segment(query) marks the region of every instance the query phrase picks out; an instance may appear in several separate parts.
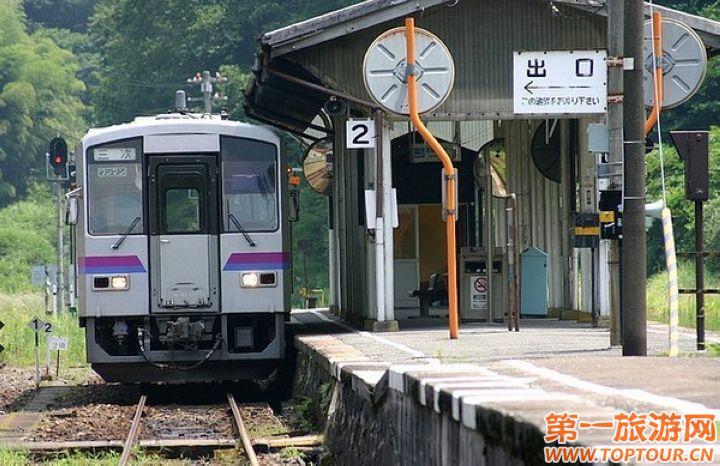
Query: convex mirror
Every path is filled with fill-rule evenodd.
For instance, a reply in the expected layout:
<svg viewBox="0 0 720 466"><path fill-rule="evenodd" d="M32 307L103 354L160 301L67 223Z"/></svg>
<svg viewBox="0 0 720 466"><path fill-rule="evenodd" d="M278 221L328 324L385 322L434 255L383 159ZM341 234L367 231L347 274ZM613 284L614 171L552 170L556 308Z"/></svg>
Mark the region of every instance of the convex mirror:
<svg viewBox="0 0 720 466"><path fill-rule="evenodd" d="M331 140L327 139L322 139L310 145L303 160L302 167L305 178L313 190L322 195L329 195L331 191L332 187L334 171L334 161L333 144Z"/></svg>

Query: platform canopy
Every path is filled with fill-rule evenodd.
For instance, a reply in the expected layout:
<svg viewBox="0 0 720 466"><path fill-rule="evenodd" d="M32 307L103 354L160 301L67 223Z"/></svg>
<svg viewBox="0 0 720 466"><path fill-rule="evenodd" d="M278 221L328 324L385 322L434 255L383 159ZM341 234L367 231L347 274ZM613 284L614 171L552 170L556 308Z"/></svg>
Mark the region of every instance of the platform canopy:
<svg viewBox="0 0 720 466"><path fill-rule="evenodd" d="M251 116L296 133L306 133L328 126L317 120L313 123L328 95L319 89L312 90L285 79L289 76L370 102L363 85L362 64L365 50L379 34L393 27L402 26L404 17L414 16L418 26L432 31L446 43L454 57L456 68L455 89L445 104L425 117L429 120L495 120L525 118L512 112L512 51L518 50L606 49L607 2L599 0L385 0L370 0L265 33L259 40L259 51L251 80L246 90L246 112ZM709 55L720 54L720 22L662 7L646 5L646 15L654 8L667 18L681 21L696 31L705 43ZM560 115L569 119L575 115Z"/></svg>

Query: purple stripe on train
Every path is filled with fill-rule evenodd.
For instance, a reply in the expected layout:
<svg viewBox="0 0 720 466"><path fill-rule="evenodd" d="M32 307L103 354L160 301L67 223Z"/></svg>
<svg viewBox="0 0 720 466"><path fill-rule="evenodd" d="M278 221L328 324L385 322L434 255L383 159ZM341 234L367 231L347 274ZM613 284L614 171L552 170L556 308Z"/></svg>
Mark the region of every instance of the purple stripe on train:
<svg viewBox="0 0 720 466"><path fill-rule="evenodd" d="M144 273L146 270L138 256L132 255L124 256L87 256L79 258L79 270L80 274L99 274L122 273Z"/></svg>
<svg viewBox="0 0 720 466"><path fill-rule="evenodd" d="M285 269L289 268L290 262L290 257L289 253L275 252L267 253L232 253L229 258L223 269L225 271L242 271L265 270L272 270Z"/></svg>

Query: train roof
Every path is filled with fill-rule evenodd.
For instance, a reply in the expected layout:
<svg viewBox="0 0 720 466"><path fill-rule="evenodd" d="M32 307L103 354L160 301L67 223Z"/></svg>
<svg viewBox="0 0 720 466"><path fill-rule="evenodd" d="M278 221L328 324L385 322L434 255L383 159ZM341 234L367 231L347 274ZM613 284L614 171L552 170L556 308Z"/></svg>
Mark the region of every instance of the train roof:
<svg viewBox="0 0 720 466"><path fill-rule="evenodd" d="M197 114L180 114L173 113L151 116L145 116L137 117L134 121L100 128L92 128L82 139L83 148L111 141L155 134L186 134L190 133L201 134L219 134L280 142L278 134L271 126L257 125L242 122L222 119L217 116L212 116Z"/></svg>

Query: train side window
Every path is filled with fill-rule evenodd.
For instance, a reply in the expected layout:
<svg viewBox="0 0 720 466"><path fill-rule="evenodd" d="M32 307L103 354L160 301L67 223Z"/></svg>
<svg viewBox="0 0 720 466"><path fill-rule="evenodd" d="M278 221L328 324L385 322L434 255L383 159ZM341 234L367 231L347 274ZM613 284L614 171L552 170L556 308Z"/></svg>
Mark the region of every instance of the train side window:
<svg viewBox="0 0 720 466"><path fill-rule="evenodd" d="M184 188L170 188L165 193L165 221L167 233L190 233L200 231L200 227L201 221L200 214L199 193L197 189L192 188L188 189Z"/></svg>
<svg viewBox="0 0 720 466"><path fill-rule="evenodd" d="M223 223L225 232L236 232L237 228L230 218L230 214L247 231L274 231L279 227L277 184L278 156L277 147L271 143L232 137L222 137L221 142L222 168L223 178L222 188L223 194Z"/></svg>
<svg viewBox="0 0 720 466"><path fill-rule="evenodd" d="M129 234L143 234L144 230L142 198L143 199L142 147L140 138L118 141L89 148L87 154L88 231L92 235L120 235L126 232L136 218L141 218Z"/></svg>

